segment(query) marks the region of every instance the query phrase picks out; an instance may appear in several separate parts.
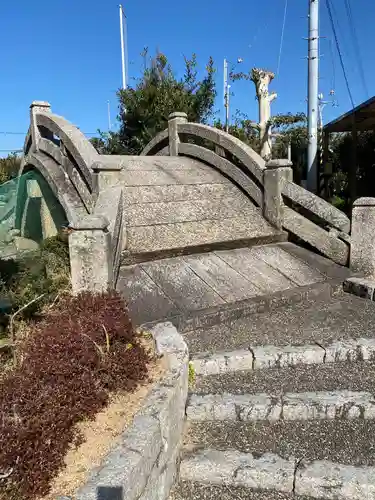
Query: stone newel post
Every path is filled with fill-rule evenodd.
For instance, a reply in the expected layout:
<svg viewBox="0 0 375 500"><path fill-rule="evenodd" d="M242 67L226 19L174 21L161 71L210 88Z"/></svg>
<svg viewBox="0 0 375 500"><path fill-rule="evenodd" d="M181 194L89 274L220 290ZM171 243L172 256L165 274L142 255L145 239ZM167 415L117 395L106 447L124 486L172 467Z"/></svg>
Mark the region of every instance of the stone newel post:
<svg viewBox="0 0 375 500"><path fill-rule="evenodd" d="M183 123L187 123L187 114L183 112L175 112L169 115L168 127L169 133L169 156L178 156L178 148L180 141L178 133L178 124Z"/></svg>
<svg viewBox="0 0 375 500"><path fill-rule="evenodd" d="M351 244L350 265L351 270L362 274L367 277L371 277L375 278L375 198L360 198L353 204L352 219Z"/></svg>
<svg viewBox="0 0 375 500"><path fill-rule="evenodd" d="M293 172L291 167L292 163L288 160L271 160L266 165L266 169L264 172L264 190L263 213L264 217L273 225L278 229L282 230L283 218L283 206L282 191L285 181L293 181Z"/></svg>

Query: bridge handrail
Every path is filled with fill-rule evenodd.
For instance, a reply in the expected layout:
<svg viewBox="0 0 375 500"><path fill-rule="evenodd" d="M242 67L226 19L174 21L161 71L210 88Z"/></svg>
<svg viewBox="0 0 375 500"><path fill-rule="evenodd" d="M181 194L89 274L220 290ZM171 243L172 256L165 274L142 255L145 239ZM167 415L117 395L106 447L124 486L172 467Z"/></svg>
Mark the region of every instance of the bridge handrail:
<svg viewBox="0 0 375 500"><path fill-rule="evenodd" d="M293 182L286 180L283 186L282 195L293 202L299 205L316 216L324 222L325 222L330 226L349 235L350 229L350 220L347 215L323 199L313 193L310 192Z"/></svg>

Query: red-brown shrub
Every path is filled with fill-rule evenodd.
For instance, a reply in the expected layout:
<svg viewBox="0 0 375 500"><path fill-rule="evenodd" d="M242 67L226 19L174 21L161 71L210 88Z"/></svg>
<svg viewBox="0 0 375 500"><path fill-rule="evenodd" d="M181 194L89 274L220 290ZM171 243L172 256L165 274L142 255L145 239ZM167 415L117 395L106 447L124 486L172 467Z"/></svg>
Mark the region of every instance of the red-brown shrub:
<svg viewBox="0 0 375 500"><path fill-rule="evenodd" d="M92 418L107 402L111 391L124 390L133 391L139 381L146 378L148 357L135 335L124 302L116 292L96 295L83 293L77 297L66 297L58 304L58 308L51 312L39 323L35 325L20 350L21 364L0 383L0 476L12 471L8 478L0 479L0 498L8 500L28 500L47 493L50 481L61 467L70 443L78 443L80 438L75 428L76 423L86 418Z"/></svg>

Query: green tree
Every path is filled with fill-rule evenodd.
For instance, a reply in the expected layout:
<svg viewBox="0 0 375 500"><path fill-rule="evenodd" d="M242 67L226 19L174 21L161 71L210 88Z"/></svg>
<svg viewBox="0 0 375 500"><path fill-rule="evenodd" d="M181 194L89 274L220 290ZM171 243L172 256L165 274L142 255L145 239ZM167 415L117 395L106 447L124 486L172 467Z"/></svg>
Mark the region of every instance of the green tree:
<svg viewBox="0 0 375 500"><path fill-rule="evenodd" d="M0 158L0 184L4 183L16 177L18 174L21 162L21 160L16 153L13 153L4 158Z"/></svg>
<svg viewBox="0 0 375 500"><path fill-rule="evenodd" d="M118 91L119 105L119 131L101 135L99 139L91 141L100 152L110 154L127 154L138 155L142 150L155 135L167 127L169 114L175 111L186 112L189 121L204 123L211 117L216 95L214 77L214 66L212 58L209 59L203 79L198 79L197 61L195 53L190 59L185 58L185 71L183 77L179 79L175 75L165 55L159 52L149 63L147 49L144 50L143 57L146 62L142 76L136 82L135 86L127 89Z"/></svg>

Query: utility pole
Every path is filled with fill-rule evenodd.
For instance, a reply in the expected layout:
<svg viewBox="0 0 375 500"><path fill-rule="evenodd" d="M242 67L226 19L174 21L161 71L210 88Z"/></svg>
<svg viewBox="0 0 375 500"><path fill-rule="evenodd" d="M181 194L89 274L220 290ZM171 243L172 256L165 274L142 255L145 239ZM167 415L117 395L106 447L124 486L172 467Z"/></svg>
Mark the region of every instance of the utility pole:
<svg viewBox="0 0 375 500"><path fill-rule="evenodd" d="M119 5L120 27L121 51L122 69L122 89L125 90L127 86L126 77L126 71L125 56L124 41L124 37L123 16L124 18L123 8L121 4Z"/></svg>
<svg viewBox="0 0 375 500"><path fill-rule="evenodd" d="M228 80L229 80L228 67L228 63L227 59L224 59L224 96L225 118L225 130L228 134L229 128L229 115L230 117L229 103L230 97L229 92L230 86Z"/></svg>
<svg viewBox="0 0 375 500"><path fill-rule="evenodd" d="M110 106L110 102L108 99L107 104L108 120L108 130L111 131L111 121Z"/></svg>
<svg viewBox="0 0 375 500"><path fill-rule="evenodd" d="M308 152L307 175L307 188L313 192L317 192L318 173L317 166L318 126L318 115L319 111L318 106L319 56L319 0L309 0L309 26L308 49Z"/></svg>

